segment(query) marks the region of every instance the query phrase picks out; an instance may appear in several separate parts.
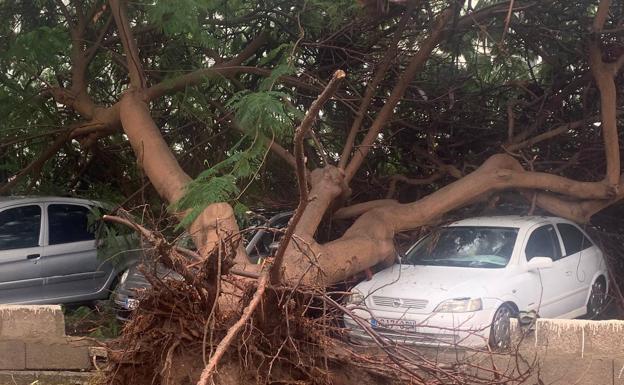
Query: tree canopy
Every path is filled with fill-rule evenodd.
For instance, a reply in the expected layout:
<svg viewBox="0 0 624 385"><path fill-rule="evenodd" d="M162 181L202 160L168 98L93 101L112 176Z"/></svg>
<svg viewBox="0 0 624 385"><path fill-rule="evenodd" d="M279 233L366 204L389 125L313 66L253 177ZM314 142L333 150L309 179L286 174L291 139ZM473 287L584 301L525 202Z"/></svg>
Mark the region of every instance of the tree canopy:
<svg viewBox="0 0 624 385"><path fill-rule="evenodd" d="M290 150L294 127L334 71L342 68L348 75L343 87L327 106L306 143L308 165L313 168L338 161L353 126L356 146L381 109L397 81L445 3L361 5L353 1L318 1L297 2L167 1L130 3L128 11L146 81L152 91L150 110L161 132L188 174L198 178L190 203L230 200L247 206L293 204L292 163L264 151L271 141ZM507 150L531 168L590 181L600 177L605 164L600 131L599 97L589 67L589 44L593 37L590 21L598 6L591 1L562 4L551 2L501 3L482 1L465 3L454 12L430 58L410 84L367 155L351 186L356 202L391 196L407 202L418 198L477 168L489 155ZM51 1L5 1L0 10L3 19L1 73L2 143L4 192L25 193L84 194L118 200L138 190L144 181L116 117L97 116L97 111L113 107L128 84L128 67L109 6L105 2L64 3ZM608 24L600 34L605 60L615 61L621 52L618 25L623 9L613 5ZM370 99L368 108L359 112L363 99ZM367 95L367 85L375 85L374 95ZM241 52L253 42L254 52Z"/></svg>

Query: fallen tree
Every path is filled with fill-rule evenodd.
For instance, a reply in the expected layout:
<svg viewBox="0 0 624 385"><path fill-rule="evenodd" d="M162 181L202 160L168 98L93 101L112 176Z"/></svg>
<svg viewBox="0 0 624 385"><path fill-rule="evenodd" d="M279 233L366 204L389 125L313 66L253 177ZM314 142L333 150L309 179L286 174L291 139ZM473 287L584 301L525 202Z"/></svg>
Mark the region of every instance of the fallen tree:
<svg viewBox="0 0 624 385"><path fill-rule="evenodd" d="M502 20L502 33L500 51L514 13L527 13L537 4L511 1L476 10L454 3L394 4L366 23L364 29L389 21L382 40L370 41L371 50L381 41L385 46L365 66L353 68L365 72L362 94L337 87L340 79L352 76L346 66L344 72L332 64L324 75L334 74L325 86L309 82L291 72L269 71L259 66L243 66L246 61L258 54L269 39L266 33L257 34L232 58L223 58L211 52L213 64L168 80L149 76L145 66L157 67L157 59L150 62L147 47L140 51L137 36L151 31L128 15L124 1L112 0L108 5L95 2L87 13L79 5L71 10L61 1L54 8L63 14L71 37L71 80L46 89L52 100L78 116L75 122L56 136L50 147L9 178L0 191L7 192L30 178L28 188L36 187L44 165L75 138L86 148L96 147L104 138L122 130L133 151L138 167L178 220L189 221L188 230L198 248L199 271L189 272L184 259L167 248L157 248L158 255L176 259L168 265L188 278L171 289L181 306L167 306L164 294L152 293L144 303L146 314L131 325L127 335L130 347L136 345L148 329L155 328L150 344L157 344L185 329L184 341L197 341L209 320L227 326L233 319L216 311L217 298L234 297L245 319L252 319L265 334L275 326L284 340L293 332L282 324L290 319L287 311L303 313L304 300L290 309L278 299L287 289L292 297L312 298L337 307L320 291L378 264L392 263L395 255L394 239L398 233L438 222L451 211L488 199L503 191L516 191L541 210L585 224L594 214L623 198L619 144L617 83L624 56L604 37L617 32L616 23L609 17L610 1L602 0L594 13L589 6L578 12L593 16L591 39L586 42L589 71L542 93L532 91L525 81L509 81L509 86L521 89L520 97L507 103L507 143L497 142L501 152L488 150L488 157L477 165L456 166L448 155L443 160L435 153L448 133L424 132L429 148L413 150L433 172L419 180L427 185L454 179L451 183L433 184L433 191L420 199L400 202L392 199L364 200L353 199L354 184L362 188L356 177L375 173L364 164L369 156L390 153L373 151L384 141L387 127L397 121L409 127L403 108L405 99L430 101L425 91L413 84L452 36L493 19ZM184 170L154 117L153 104L162 103L171 111L173 103L165 97L220 77L227 79L236 87L241 87L241 75L256 74L274 83L282 83L320 96L307 109L294 133L292 154L266 132L251 133L255 143L266 139L267 147L294 168L299 194L299 207L273 260L263 268L249 262L242 247L234 209L229 199L193 206L178 204L191 193L194 179ZM605 172L594 170L590 177L579 180L546 171L534 171L534 158L521 151L571 131L600 130ZM121 45L125 58L116 53L113 60L121 62L129 83L118 100L106 106L97 104L92 97L87 69L102 48ZM324 105L332 96L354 114L339 151L326 151L313 125ZM574 102L580 88L597 92L600 100L598 110L539 134L554 115L565 116L565 104ZM229 333L221 329L224 345L220 345L206 364L202 384L210 380L219 359L250 323L240 321ZM319 224L326 217L355 219L348 229L333 240L322 243L316 240ZM173 357L183 350L180 342L166 342L167 350L159 364L141 374L146 380L177 367ZM216 285L232 263L236 270L260 278L258 284L226 276L230 291L225 296ZM191 326L176 327L154 314L170 308ZM530 111L532 120L518 131L516 105ZM234 128L239 124L218 99L213 105ZM312 355L306 368L308 377L314 377L320 355ZM542 46L530 47L543 61L555 61ZM267 308L283 316L278 324L265 321ZM395 369L407 376L419 377L404 365L405 356ZM308 343L320 344L324 337L308 341L316 322L302 334ZM420 183L416 180L394 173L392 182ZM441 97L449 98L450 111L455 103L452 86ZM135 364L126 355L117 359L118 367ZM351 50L344 47L339 51L348 56L340 63L349 66ZM306 32L299 21L300 34L292 47L293 52ZM297 327L308 327L306 317L295 317ZM263 298L266 302L264 312L253 313ZM282 104L293 104L288 96L280 95ZM86 35L93 35L95 43L88 46ZM307 136L316 144L303 146ZM196 350L188 356L195 366ZM600 124L588 119L599 114ZM272 357L282 357L271 346ZM411 23L421 26L421 30L410 28ZM221 25L217 16L209 21ZM436 114L448 114L442 108ZM250 127L239 127L244 133Z"/></svg>
<svg viewBox="0 0 624 385"><path fill-rule="evenodd" d="M369 202L360 205L351 215L361 214L347 231L337 240L324 244L317 243L314 237L321 220L338 197L347 194L349 184L384 125L392 116L395 108L411 81L422 68L439 42L448 23L455 11L452 7L440 12L429 33L398 79L388 99L368 129L362 142L352 154L346 154L350 159L344 168L330 165L312 171L309 178L299 175L300 195L307 204L294 228L293 241L288 241L283 259L278 262L282 277L279 282L291 284L316 284L325 286L342 281L367 268L394 257L393 238L399 232L429 224L441 218L444 214L501 190L514 188L534 192L536 205L552 213L584 224L595 212L624 197L621 186L619 149L616 108L615 77L624 61L624 55L618 57L615 62L605 63L602 58L598 39L590 42L590 63L601 97L601 119L607 169L603 180L592 182L577 181L556 175L525 170L518 160L508 154L493 155L473 172L415 202L402 204L385 201L381 204ZM160 195L172 204L181 198L190 179L179 166L150 115L139 56L133 37L129 33L130 25L120 4L113 1L112 7L128 60L131 89L125 93L120 102L120 120L142 168ZM201 252L206 255L214 251L220 239L239 232L232 207L223 201L209 205L190 226L190 231ZM592 27L597 37L606 20L610 3L602 1ZM295 148L300 174L307 172L302 164L301 144L296 143ZM237 261L243 269L247 267L245 256L238 255ZM318 105L304 120L314 118L318 112Z"/></svg>

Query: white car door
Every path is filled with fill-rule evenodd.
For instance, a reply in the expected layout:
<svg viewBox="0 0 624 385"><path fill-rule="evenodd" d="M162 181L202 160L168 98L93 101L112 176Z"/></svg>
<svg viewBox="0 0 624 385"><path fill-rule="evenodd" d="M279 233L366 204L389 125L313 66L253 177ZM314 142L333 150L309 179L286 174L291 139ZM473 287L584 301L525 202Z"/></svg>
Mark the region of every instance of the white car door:
<svg viewBox="0 0 624 385"><path fill-rule="evenodd" d="M553 261L552 268L540 269L536 272L531 272L541 287L535 306L540 317L557 317L570 311L571 303L570 295L573 288L572 277L567 273L569 260L562 258L561 247L559 239L554 226L550 224L546 224L535 228L531 233L525 247L525 255L527 262L534 257L550 257Z"/></svg>
<svg viewBox="0 0 624 385"><path fill-rule="evenodd" d="M568 223L558 223L557 228L562 238L564 249L564 255L570 259L569 274L571 275L574 286L572 294L571 307L575 309L581 316L585 312L587 303L586 303L591 286L599 271L603 269L600 249L593 244L593 243L576 225Z"/></svg>

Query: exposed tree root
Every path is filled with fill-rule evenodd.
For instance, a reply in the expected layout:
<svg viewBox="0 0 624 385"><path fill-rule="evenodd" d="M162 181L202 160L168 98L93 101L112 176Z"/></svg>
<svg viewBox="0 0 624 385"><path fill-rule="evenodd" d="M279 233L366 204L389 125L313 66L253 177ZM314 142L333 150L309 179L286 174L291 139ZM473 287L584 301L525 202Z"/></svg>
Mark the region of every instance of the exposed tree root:
<svg viewBox="0 0 624 385"><path fill-rule="evenodd" d="M530 364L520 373L510 365L500 370L492 361L440 363L435 356L429 356L418 348L397 345L377 334L375 330L363 323L363 328L375 342L372 346L360 347L348 343L345 329L341 327L343 314L350 312L338 301L344 292L329 293L317 288L301 287L295 290L284 286L269 286L267 269L258 281L229 274L220 276L213 266L218 256L212 254L205 263L192 271L193 281L161 279L146 268L145 273L153 288L144 293L131 321L125 327L122 336L109 346L109 363L106 380L110 384L192 384L201 383L230 385L251 383L264 384L282 383L295 384L392 384L396 383L431 384L521 384L530 373ZM180 264L173 264L175 270L184 269ZM171 257L160 254L161 261ZM217 305L214 311L214 297L218 297ZM169 250L163 246L155 252ZM208 332L204 339L206 324ZM516 360L511 354L509 360Z"/></svg>

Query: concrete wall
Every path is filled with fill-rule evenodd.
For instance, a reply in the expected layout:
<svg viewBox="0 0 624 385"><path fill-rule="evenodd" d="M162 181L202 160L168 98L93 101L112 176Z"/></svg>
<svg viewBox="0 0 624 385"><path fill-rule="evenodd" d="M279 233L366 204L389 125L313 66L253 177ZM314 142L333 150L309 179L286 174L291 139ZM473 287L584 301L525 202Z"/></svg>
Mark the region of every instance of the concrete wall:
<svg viewBox="0 0 624 385"><path fill-rule="evenodd" d="M515 339L519 347L518 352L526 360L516 360L513 355L497 355L498 367L512 368L520 362L538 364L539 370L534 372L526 383L563 384L617 384L624 385L624 321L616 320L608 321L565 320L538 319L532 329L524 329L515 324ZM30 384L35 381L39 384L86 384L92 376L75 372L62 374L61 370L75 370L82 371L92 369L89 348L93 344L89 339L66 336L63 314L59 306L22 306L0 305L0 385ZM465 350L463 357L477 363L483 359L483 366L488 366L492 359L491 354L477 354ZM448 351L450 363L458 358L457 352ZM439 351L433 351L434 357L439 360L444 355Z"/></svg>
<svg viewBox="0 0 624 385"><path fill-rule="evenodd" d="M47 370L51 369L80 370L91 369L91 361L89 357L89 347L93 344L89 339L65 336L64 316L60 307L56 305L36 305L31 306L17 305L0 305L0 370Z"/></svg>
<svg viewBox="0 0 624 385"><path fill-rule="evenodd" d="M565 353L574 354L582 357L588 354L611 356L624 355L624 320L606 320L596 321L575 319L571 320L561 319L537 319L535 325L529 331L515 327L520 336L524 337L523 343L527 346L532 346L539 349L545 349L554 353Z"/></svg>

